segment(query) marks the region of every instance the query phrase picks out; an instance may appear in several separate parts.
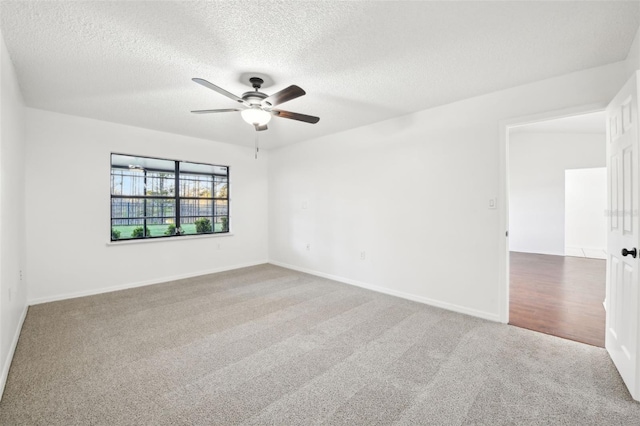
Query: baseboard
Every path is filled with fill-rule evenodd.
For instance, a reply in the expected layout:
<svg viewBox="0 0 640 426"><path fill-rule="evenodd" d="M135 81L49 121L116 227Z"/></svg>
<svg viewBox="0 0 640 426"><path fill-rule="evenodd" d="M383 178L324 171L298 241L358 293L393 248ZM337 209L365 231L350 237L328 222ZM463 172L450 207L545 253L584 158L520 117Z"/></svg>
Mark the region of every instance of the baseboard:
<svg viewBox="0 0 640 426"><path fill-rule="evenodd" d="M2 369L2 374L0 377L0 401L1 401L7 381L10 368L17 345L21 332L26 316L28 308L26 304L19 320L18 326L14 334L8 354Z"/></svg>
<svg viewBox="0 0 640 426"><path fill-rule="evenodd" d="M352 285L374 291L440 308L496 322L500 322L499 315L470 308L420 296L373 285L359 281L325 273L284 263L278 261L270 260L269 263L281 267L294 270Z"/></svg>
<svg viewBox="0 0 640 426"><path fill-rule="evenodd" d="M564 252L560 252L542 251L543 250L537 251L528 251L516 249L511 249L508 251L512 252L530 254L538 254L554 256L560 256L564 257L565 253Z"/></svg>
<svg viewBox="0 0 640 426"><path fill-rule="evenodd" d="M567 248L568 249L584 249L598 251L606 251L606 247L593 247L575 246L565 246L565 252Z"/></svg>
<svg viewBox="0 0 640 426"><path fill-rule="evenodd" d="M34 305L63 300L89 296L123 290L184 279L221 272L268 263L265 259L264 261L252 262L207 270L184 274L171 276L114 286L92 290L67 293L60 295L29 299L27 304Z"/></svg>

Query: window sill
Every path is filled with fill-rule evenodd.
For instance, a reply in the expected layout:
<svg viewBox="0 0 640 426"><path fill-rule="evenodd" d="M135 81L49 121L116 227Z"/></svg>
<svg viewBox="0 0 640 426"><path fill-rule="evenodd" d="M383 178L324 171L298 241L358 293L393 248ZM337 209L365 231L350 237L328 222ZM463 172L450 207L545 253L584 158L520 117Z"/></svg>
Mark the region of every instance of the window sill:
<svg viewBox="0 0 640 426"><path fill-rule="evenodd" d="M135 244L142 244L162 242L173 241L178 241L209 238L214 238L229 237L235 235L231 232L226 233L217 233L194 235L189 235L166 237L146 238L130 239L114 241L109 241L105 244L108 246L117 246Z"/></svg>

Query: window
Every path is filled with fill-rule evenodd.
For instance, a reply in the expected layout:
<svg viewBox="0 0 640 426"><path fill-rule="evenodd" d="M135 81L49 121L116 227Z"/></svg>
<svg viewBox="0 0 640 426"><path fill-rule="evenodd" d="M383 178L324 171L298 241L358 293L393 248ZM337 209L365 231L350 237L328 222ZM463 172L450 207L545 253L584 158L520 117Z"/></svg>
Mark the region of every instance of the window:
<svg viewBox="0 0 640 426"><path fill-rule="evenodd" d="M200 234L229 233L229 168L224 166L115 154L111 154L111 241L141 238L153 238Z"/></svg>

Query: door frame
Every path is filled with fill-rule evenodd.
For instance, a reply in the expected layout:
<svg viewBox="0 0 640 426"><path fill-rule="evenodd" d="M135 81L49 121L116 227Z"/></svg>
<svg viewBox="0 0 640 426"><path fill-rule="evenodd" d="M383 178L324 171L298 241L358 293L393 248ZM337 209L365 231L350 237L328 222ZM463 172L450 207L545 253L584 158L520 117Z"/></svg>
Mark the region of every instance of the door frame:
<svg viewBox="0 0 640 426"><path fill-rule="evenodd" d="M499 320L503 323L509 323L509 288L510 284L509 275L509 239L507 235L509 228L509 153L508 149L509 143L509 130L514 127L555 119L563 118L597 112L606 111L607 103L596 103L555 110L524 116L510 118L499 122L499 191L498 195L499 225L499 254L498 258L499 282Z"/></svg>

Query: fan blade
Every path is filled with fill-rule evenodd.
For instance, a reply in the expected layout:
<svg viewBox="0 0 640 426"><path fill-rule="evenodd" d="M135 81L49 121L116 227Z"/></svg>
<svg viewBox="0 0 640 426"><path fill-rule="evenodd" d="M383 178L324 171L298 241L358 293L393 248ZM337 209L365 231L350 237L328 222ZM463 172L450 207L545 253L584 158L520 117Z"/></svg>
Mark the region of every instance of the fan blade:
<svg viewBox="0 0 640 426"><path fill-rule="evenodd" d="M314 124L319 122L320 118L318 117L303 114L292 112L281 110L271 110L272 113L277 116L283 118L291 119L309 123Z"/></svg>
<svg viewBox="0 0 640 426"><path fill-rule="evenodd" d="M241 109L213 109L211 110L196 110L190 112L197 114L212 113L230 112L241 111Z"/></svg>
<svg viewBox="0 0 640 426"><path fill-rule="evenodd" d="M201 85L217 92L235 101L240 103L244 103L243 99L217 86L203 79L199 78L192 78L192 82L193 81Z"/></svg>
<svg viewBox="0 0 640 426"><path fill-rule="evenodd" d="M306 94L304 90L299 87L295 85L292 85L266 98L262 101L263 105L267 103L267 106L275 106L291 100Z"/></svg>
<svg viewBox="0 0 640 426"><path fill-rule="evenodd" d="M268 129L267 125L266 124L262 125L257 125L256 123L255 127L256 131L263 131Z"/></svg>

